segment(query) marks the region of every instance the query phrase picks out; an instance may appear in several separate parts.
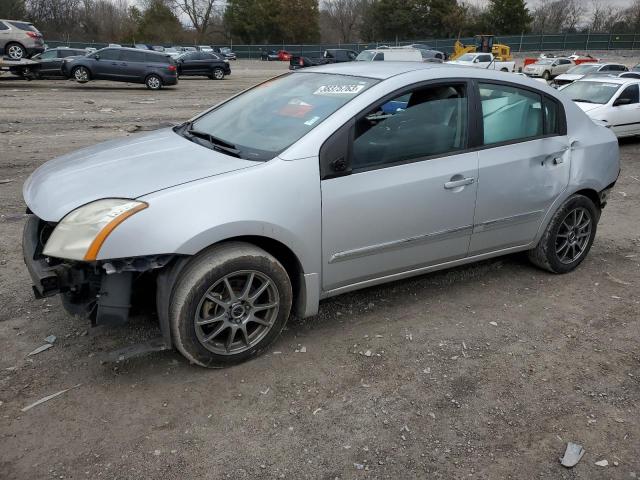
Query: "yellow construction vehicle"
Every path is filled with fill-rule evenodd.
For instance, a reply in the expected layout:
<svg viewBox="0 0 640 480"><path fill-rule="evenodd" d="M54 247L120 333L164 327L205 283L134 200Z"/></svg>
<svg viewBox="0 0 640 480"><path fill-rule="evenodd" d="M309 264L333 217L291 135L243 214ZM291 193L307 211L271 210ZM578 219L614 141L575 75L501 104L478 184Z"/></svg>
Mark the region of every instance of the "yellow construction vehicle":
<svg viewBox="0 0 640 480"><path fill-rule="evenodd" d="M477 35L475 38L477 42L473 45L463 45L458 38L454 45L454 52L450 55L449 59L454 60L467 53L492 53L496 60L501 61L511 61L512 57L510 51L510 47L506 45L494 43L494 35Z"/></svg>

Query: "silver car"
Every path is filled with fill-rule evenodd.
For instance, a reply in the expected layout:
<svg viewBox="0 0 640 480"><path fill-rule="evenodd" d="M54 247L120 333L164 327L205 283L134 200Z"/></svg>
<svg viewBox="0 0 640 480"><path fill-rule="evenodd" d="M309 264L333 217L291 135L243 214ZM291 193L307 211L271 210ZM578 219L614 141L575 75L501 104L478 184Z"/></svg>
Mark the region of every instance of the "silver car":
<svg viewBox="0 0 640 480"><path fill-rule="evenodd" d="M42 34L37 29L34 25L29 22L13 20L8 20L0 19L0 53L12 60L18 61L22 59L30 57L36 54L44 52L45 48Z"/></svg>
<svg viewBox="0 0 640 480"><path fill-rule="evenodd" d="M221 103L181 125L80 150L48 162L34 172L23 187L30 217L24 230L24 257L39 297L60 294L67 310L88 316L96 323L122 323L141 292L154 288L164 347L175 346L191 363L217 368L246 360L264 351L276 338L292 313L305 318L316 314L322 299L370 286L514 252L527 251L534 264L553 273L570 272L584 260L592 244L600 215L619 173L618 143L611 130L595 124L568 98L553 89L524 77L473 68L421 63L353 62L305 69L273 78Z"/></svg>

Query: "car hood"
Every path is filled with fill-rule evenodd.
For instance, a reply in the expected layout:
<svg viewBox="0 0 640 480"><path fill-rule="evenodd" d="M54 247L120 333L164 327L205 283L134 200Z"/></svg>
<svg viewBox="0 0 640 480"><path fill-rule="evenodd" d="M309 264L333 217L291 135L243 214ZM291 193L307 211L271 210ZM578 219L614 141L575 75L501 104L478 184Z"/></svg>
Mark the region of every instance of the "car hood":
<svg viewBox="0 0 640 480"><path fill-rule="evenodd" d="M582 102L575 102L576 105L586 113L587 112L592 112L603 107L605 105L599 104L588 103Z"/></svg>
<svg viewBox="0 0 640 480"><path fill-rule="evenodd" d="M184 138L168 128L129 138L110 141L76 151L49 161L37 169L26 181L23 188L24 200L31 211L43 220L56 222L75 208L95 200L106 198L136 198L149 193L196 180L258 165L260 162L245 160L223 154L198 145Z"/></svg>

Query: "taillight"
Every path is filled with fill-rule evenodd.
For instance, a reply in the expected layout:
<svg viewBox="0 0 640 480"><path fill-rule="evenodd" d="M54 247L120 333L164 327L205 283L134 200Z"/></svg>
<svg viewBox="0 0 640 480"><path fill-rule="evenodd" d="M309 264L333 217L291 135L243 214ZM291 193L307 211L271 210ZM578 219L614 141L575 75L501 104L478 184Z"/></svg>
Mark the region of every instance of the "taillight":
<svg viewBox="0 0 640 480"><path fill-rule="evenodd" d="M302 57L300 57L299 60L299 62L298 62L300 66L304 66L304 61Z"/></svg>
<svg viewBox="0 0 640 480"><path fill-rule="evenodd" d="M27 31L26 34L30 37L35 39L41 37L41 35L39 33L30 31Z"/></svg>
<svg viewBox="0 0 640 480"><path fill-rule="evenodd" d="M175 65L170 65L169 64L168 69L170 72L175 72L177 69Z"/></svg>

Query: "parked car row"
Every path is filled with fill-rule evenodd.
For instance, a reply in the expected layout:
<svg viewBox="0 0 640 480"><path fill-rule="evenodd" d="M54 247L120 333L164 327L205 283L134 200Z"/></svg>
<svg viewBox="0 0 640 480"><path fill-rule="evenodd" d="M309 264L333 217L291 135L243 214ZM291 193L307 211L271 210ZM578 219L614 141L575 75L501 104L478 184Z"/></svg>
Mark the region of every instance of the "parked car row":
<svg viewBox="0 0 640 480"><path fill-rule="evenodd" d="M28 64L12 66L10 70L13 74L30 79L59 78L71 78L82 84L92 80L106 80L146 84L148 89L156 90L165 86L176 85L179 76L205 76L211 79L220 80L231 74L230 62L217 53L193 50L175 56L153 49L130 48L114 46L88 53L86 50L63 47L52 48L34 56Z"/></svg>

